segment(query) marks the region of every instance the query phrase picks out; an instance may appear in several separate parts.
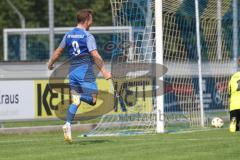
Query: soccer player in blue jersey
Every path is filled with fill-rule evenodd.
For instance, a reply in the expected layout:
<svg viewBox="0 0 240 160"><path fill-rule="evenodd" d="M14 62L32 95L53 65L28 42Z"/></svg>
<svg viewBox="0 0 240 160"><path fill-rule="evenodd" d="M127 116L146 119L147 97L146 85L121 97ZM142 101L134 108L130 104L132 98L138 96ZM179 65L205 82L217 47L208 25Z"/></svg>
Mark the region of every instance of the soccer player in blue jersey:
<svg viewBox="0 0 240 160"><path fill-rule="evenodd" d="M71 124L73 120L78 108L80 105L81 101L85 102L91 105L95 105L97 98L97 88L96 81L93 70L93 64L95 63L106 80L111 78L111 73L105 69L103 60L102 59L98 52L94 36L87 31L91 25L93 21L93 14L92 10L88 9L82 9L77 14L77 26L73 29L65 34L59 46L55 51L49 61L48 65L48 69L51 70L54 68L54 64L62 54L65 48L68 50L68 54L71 62L70 61L69 80L70 88L71 92L72 102L68 109L67 113L67 117L66 124L63 126L64 138L65 141L72 142L71 129Z"/></svg>

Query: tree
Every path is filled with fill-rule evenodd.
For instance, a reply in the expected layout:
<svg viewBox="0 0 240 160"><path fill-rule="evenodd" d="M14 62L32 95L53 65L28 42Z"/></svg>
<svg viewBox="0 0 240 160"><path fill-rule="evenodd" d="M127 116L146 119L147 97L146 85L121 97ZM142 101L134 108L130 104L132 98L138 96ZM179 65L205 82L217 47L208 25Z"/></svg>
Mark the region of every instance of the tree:
<svg viewBox="0 0 240 160"><path fill-rule="evenodd" d="M96 26L103 25L112 25L111 9L110 0L54 0L55 24L56 27L68 27L76 25L76 13L79 9L88 8L93 9L95 13L94 20L94 24L92 24ZM20 11L24 15L26 22L26 27L29 28L44 27L48 27L48 0L10 0ZM13 12L13 11L9 5L6 0L0 0L0 12L1 10L0 19L0 30L1 28L0 37L0 60L3 60L3 28L19 28L21 27L19 18L18 18L17 14Z"/></svg>

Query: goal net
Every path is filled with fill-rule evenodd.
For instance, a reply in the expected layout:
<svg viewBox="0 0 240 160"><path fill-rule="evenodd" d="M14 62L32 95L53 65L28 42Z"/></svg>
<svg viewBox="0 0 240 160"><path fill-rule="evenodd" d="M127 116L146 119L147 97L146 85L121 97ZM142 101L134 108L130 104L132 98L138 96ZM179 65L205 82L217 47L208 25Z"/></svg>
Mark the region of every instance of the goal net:
<svg viewBox="0 0 240 160"><path fill-rule="evenodd" d="M167 71L164 76L164 102L160 105L164 105L164 129L166 132L171 131L192 130L202 128L202 120L205 126L209 126L209 120L217 116L226 119L228 118L227 107L228 103L227 92L227 85L230 75L234 72L233 51L233 28L233 14L232 1L229 0L223 1L210 0L206 1L199 1L200 34L202 66L198 65L197 42L195 10L195 6L194 1L186 0L162 0L163 51L162 58ZM120 85L120 92L126 105L126 109L121 108L120 102L117 108L113 106L113 111L102 116L101 120L95 129L88 133L88 135L102 136L111 135L126 135L148 133L152 133L156 132L156 108L156 93L154 89L155 84L154 77L149 75L141 76L147 64L154 64L156 59L156 55L162 53L156 53L156 36L157 36L155 24L159 19L155 19L155 0L111 0L113 20L115 26L132 26L132 37L120 32L116 33L113 39L115 43L120 44L125 47L118 47L113 51L112 62L112 74L119 73L115 80L117 90ZM200 94L199 86L202 86L203 100L203 115L201 115ZM202 71L202 85L199 85L199 70L200 66ZM130 77L120 73L125 73L129 70L133 72ZM142 66L142 70L138 68L132 71L133 65ZM148 95L144 95L148 90L153 90ZM153 68L158 67L156 63Z"/></svg>
<svg viewBox="0 0 240 160"><path fill-rule="evenodd" d="M191 129L202 127L200 111L199 76L199 70L197 48L196 20L195 15L195 6L194 1L183 0L175 1L172 0L168 1L163 1L163 41L164 47L163 60L168 69L167 73L164 77L166 90L164 97L164 112L166 116L165 120L166 124L165 128L168 130ZM205 126L209 126L211 119L217 116L227 120L228 118L228 109L227 84L230 76L233 72L234 67L233 56L232 38L233 32L232 26L233 22L233 14L232 1L222 1L210 0L208 1L198 1L199 5L200 31L201 55L202 63L201 69L202 81L203 107L203 120Z"/></svg>

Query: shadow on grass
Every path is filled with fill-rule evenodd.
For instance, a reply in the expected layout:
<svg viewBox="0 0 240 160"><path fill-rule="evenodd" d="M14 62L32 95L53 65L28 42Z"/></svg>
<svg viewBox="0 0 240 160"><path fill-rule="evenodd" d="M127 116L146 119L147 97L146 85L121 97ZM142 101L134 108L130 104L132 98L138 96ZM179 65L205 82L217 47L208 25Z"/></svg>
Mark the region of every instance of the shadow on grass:
<svg viewBox="0 0 240 160"><path fill-rule="evenodd" d="M84 139L80 138L82 139L75 139L73 143L71 144L74 145L84 145L99 144L111 142L110 140L103 140L89 139Z"/></svg>

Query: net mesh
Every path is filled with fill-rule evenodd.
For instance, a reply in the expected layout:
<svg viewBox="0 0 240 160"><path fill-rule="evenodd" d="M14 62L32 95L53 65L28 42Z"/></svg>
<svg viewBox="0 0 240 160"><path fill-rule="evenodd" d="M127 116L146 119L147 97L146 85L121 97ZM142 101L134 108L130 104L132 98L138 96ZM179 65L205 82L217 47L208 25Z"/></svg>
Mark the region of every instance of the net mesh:
<svg viewBox="0 0 240 160"><path fill-rule="evenodd" d="M163 0L163 47L163 63L169 69L164 76L164 104L165 126L165 131L176 131L188 129L193 130L201 127L200 105L199 100L198 61L196 41L197 37L196 32L195 8L194 1L186 0ZM232 30L232 1L228 0L222 1L220 5L214 0L199 1L200 28L202 60L203 92L204 113L205 117L204 121L206 126L211 118L218 116L226 120L228 116L227 109L228 100L227 95L227 84L230 76L233 71L232 38L233 33ZM149 63L154 62L156 53L155 48L155 17L154 12L155 4L153 0L111 0L113 19L114 26L132 26L132 34L120 33L115 34L113 41L122 44L129 44L127 48L115 48L112 59L117 64L122 64L121 69L128 63ZM126 108L135 108L130 112L112 112L104 115L98 125L89 135L120 135L142 133L154 133L156 127L155 100L155 96L153 92L147 99L135 97L136 104ZM141 81L151 82L148 87L154 86L154 81L145 77L141 77ZM136 93L143 87L143 85L133 87ZM122 77L121 82L130 81L126 78ZM119 70L112 69L113 74ZM224 25L220 26L219 21ZM219 12L221 16L217 16ZM137 77L136 73L133 77ZM125 67L126 70L130 69Z"/></svg>

